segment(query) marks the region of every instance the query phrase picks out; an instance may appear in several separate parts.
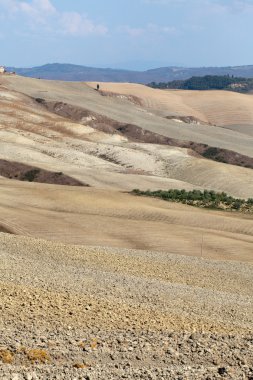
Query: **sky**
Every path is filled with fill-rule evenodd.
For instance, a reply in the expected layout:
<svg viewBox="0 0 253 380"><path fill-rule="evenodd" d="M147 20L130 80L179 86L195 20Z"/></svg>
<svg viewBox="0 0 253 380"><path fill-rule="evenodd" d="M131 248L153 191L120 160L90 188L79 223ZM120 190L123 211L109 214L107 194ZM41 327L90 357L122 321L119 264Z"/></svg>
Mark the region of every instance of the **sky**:
<svg viewBox="0 0 253 380"><path fill-rule="evenodd" d="M78 64L88 66L134 69L138 70L166 66L196 67L205 66L232 66L253 64L253 0L0 0L0 65L19 67L31 67L53 62Z"/></svg>

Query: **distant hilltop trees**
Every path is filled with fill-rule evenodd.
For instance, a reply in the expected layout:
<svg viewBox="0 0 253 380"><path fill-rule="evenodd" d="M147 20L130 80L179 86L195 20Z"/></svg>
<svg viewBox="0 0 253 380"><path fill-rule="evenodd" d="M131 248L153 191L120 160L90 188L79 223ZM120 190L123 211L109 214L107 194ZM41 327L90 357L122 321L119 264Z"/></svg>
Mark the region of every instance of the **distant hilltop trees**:
<svg viewBox="0 0 253 380"><path fill-rule="evenodd" d="M185 80L176 80L169 82L159 82L161 83L152 82L148 84L149 87L161 89L171 89L194 90L227 90L245 93L248 92L253 91L253 79L251 78L236 77L227 75L221 76L217 76L207 75L202 77L195 76Z"/></svg>

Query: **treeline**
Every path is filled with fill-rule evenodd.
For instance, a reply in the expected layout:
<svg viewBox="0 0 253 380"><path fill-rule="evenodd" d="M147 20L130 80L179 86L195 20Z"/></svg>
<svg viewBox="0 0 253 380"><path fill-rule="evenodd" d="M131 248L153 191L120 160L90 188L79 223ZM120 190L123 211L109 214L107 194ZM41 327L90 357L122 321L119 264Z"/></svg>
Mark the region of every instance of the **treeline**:
<svg viewBox="0 0 253 380"><path fill-rule="evenodd" d="M249 198L248 200L240 199L230 196L224 192L218 192L207 190L202 191L198 190L194 190L190 191L173 189L168 190L146 191L142 191L138 189L134 189L132 193L139 196L146 196L158 198L168 201L181 203L197 207L213 209L222 210L240 211L249 212L253 212L253 198Z"/></svg>
<svg viewBox="0 0 253 380"><path fill-rule="evenodd" d="M227 90L239 92L248 92L253 90L253 78L246 79L248 78L236 77L227 75L223 76L217 76L207 75L202 77L191 77L190 79L182 80L175 80L171 82L159 82L161 83L152 82L147 85L150 87L160 89L172 89L195 90Z"/></svg>

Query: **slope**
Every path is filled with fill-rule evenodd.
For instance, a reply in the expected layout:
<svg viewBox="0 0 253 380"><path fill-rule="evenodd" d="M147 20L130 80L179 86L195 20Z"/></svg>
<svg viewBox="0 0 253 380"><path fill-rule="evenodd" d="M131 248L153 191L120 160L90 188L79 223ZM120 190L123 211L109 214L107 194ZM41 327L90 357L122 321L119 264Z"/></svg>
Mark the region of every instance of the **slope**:
<svg viewBox="0 0 253 380"><path fill-rule="evenodd" d="M0 144L1 148L0 159L7 161L6 167L0 170L0 175L4 175L9 178L13 177L13 171L8 172L12 164L7 162L19 162L26 165L30 165L32 160L34 168L64 174L90 186L102 188L125 190L131 190L135 188L146 189L191 188L206 188L228 192L237 197L251 197L253 190L253 180L250 169L215 162L196 156L186 149L163 145L132 143L120 134L102 132L86 125L92 116L87 113L81 124L59 116L47 111L38 103L28 96L3 88L0 92L0 103L2 107L0 118Z"/></svg>
<svg viewBox="0 0 253 380"><path fill-rule="evenodd" d="M113 191L99 190L92 188L82 188L19 182L11 180L0 180L1 192L0 211L1 209L0 225L11 232L18 234L77 244L170 251L172 253L194 256L202 255L208 258L227 260L252 261L253 227L252 217L243 214L202 210L193 207L173 204L155 199L141 198ZM204 245L201 252L201 241L204 235Z"/></svg>
<svg viewBox="0 0 253 380"><path fill-rule="evenodd" d="M253 138L237 132L217 127L212 127L205 125L180 124L172 120L168 120L154 113L144 107L141 107L123 99L114 98L102 96L98 92L93 90L83 83L70 83L47 81L18 77L5 77L4 81L10 89L24 93L35 98L42 98L49 100L60 101L82 107L106 116L120 122L134 124L151 131L166 136L182 140L193 141L207 144L211 146L229 149L251 157L253 156L252 146Z"/></svg>
<svg viewBox="0 0 253 380"><path fill-rule="evenodd" d="M107 83L103 83L100 88L106 92L122 95L130 95L138 97L146 108L153 110L159 110L166 115L183 116L193 116L200 121L209 123L213 125L226 126L235 124L246 125L251 125L253 130L253 112L252 107L253 95L241 94L232 92L215 90L209 91L173 90L164 90L154 89L137 84ZM95 89L96 83L89 82L89 85Z"/></svg>

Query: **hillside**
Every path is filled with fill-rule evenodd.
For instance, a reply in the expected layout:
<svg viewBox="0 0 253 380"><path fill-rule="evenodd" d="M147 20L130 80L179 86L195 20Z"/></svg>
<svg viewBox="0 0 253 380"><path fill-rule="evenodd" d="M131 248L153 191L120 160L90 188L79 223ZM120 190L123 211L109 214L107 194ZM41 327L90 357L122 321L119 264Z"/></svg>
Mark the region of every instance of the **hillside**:
<svg viewBox="0 0 253 380"><path fill-rule="evenodd" d="M211 379L249 379L253 376L252 311L253 215L251 211L253 190L253 124L252 95L225 91L158 90L140 84L118 83L101 83L99 92L96 82L68 82L28 78L17 75L1 74L0 79L0 335L0 378L8 380L53 380L184 379L194 380ZM183 193L190 204L176 203ZM140 197L131 192L139 188L139 195L153 195ZM223 210L231 200L231 207Z"/></svg>
<svg viewBox="0 0 253 380"><path fill-rule="evenodd" d="M171 137L200 142L215 146L225 147L225 140L231 142L235 135L226 129L237 131L241 134L237 135L235 145L226 148L238 151L241 139L244 133L252 137L253 132L252 125L253 125L252 94L242 94L223 91L213 91L167 90L153 89L145 86L134 84L105 83L101 85L101 91L105 93L108 97L117 97L119 98L131 96L137 98L141 103L141 105L149 111L148 119L141 126L151 130ZM162 128L162 120L159 118L159 127L157 124L158 119L157 115L168 118L166 130ZM96 83L88 83L92 88L96 88ZM172 130L172 125L176 125L176 131ZM217 138L213 142L212 138L216 135ZM152 116L156 115L156 121ZM249 151L252 152L251 146ZM156 124L154 128L151 127Z"/></svg>
<svg viewBox="0 0 253 380"><path fill-rule="evenodd" d="M193 76L218 75L233 75L237 77L242 77L253 78L253 66L221 67L179 68L181 67L165 67L152 69L144 71L134 71L104 68L97 68L68 64L61 64L56 63L30 68L23 68L9 67L8 70L13 71L20 75L28 77L47 79L53 80L76 81L124 82L139 83L146 84L152 82L166 82L176 80L182 80L187 79Z"/></svg>
<svg viewBox="0 0 253 380"><path fill-rule="evenodd" d="M166 251L180 255L197 256L201 255L201 239L204 234L203 257L210 259L245 261L252 262L253 226L252 215L211 210L203 210L184 205L170 203L154 199L141 198L128 194L122 194L117 191L99 190L92 188L85 188L21 182L11 180L1 179L1 209L0 226L11 233L29 236L71 244L93 245L134 249L142 249Z"/></svg>
<svg viewBox="0 0 253 380"><path fill-rule="evenodd" d="M2 159L13 161L19 161L30 166L32 155L34 167L50 171L63 173L93 187L129 190L135 188L144 189L188 188L206 188L218 191L224 191L237 197L251 197L253 182L250 169L208 160L200 157L190 150L192 140L196 143L228 150L232 156L250 160L253 156L252 145L252 135L222 127L199 123L182 123L164 116L175 112L181 115L192 113L193 108L198 109L200 105L208 112L207 104L217 103L217 114L221 120L225 117L231 117L230 108L226 111L225 104L231 105L229 98L227 104L222 93L223 104L221 108L217 96L206 99L189 97L189 104L194 100L199 103L187 107L178 95L163 92L136 85L118 85L120 92L129 91L134 95L142 94L144 101L142 106L126 99L113 96L105 96L84 84L47 81L7 76L3 78L8 89L2 89L1 137ZM242 96L241 103L243 107L251 106L251 99L244 95L230 93L231 95ZM165 142L161 145L153 139L154 133L165 137ZM247 116L245 123L250 123L250 116L240 109L237 120ZM53 112L34 99L42 98L53 108ZM141 136L145 136L146 130L150 134L150 141L144 141ZM135 138L135 132L140 130L140 138ZM213 106L209 108L210 115L214 115ZM203 118L198 110L194 115ZM61 112L69 109L71 114ZM124 132L129 126L130 134Z"/></svg>
<svg viewBox="0 0 253 380"><path fill-rule="evenodd" d="M190 207L188 216L188 206L180 206L178 210L162 202L136 199L132 196L118 193L139 189L144 190L193 189L223 191L237 198L251 198L253 193L253 182L252 169L233 164L216 162L216 158L206 159L195 151L204 146L214 146L213 150L229 152L228 159L242 157L250 163L253 157L252 136L248 131L231 130L228 124L232 119L238 122L246 115L250 117L251 96L242 94L206 92L206 99L194 92L195 96L184 97L188 92L181 92L153 90L145 86L125 84L108 84L102 92L94 91L92 83L87 84L46 81L19 77L3 76L0 94L1 113L0 118L1 152L0 156L1 194L1 227L15 233L68 242L92 245L95 238L96 244L132 248L143 248L165 250L169 242L173 252L186 254L185 240L192 255L199 247L199 236L201 227L208 236L207 257L245 257L250 260L251 243L242 235L251 233L251 220L238 215L236 219L234 214L226 215L225 227L218 221L218 214L207 211L198 212ZM176 118L166 119L164 113L183 115L192 114L207 122L184 122ZM222 127L212 126L210 117L216 117L215 123L227 123ZM98 222L104 226L99 235L94 228ZM234 104L241 104L236 113L231 116ZM176 224L168 235L167 224ZM137 230L134 219L142 221ZM253 125L250 119L246 119L245 123ZM239 242L235 246L235 233ZM186 239L180 244L183 235ZM87 234L82 233L84 227ZM224 229L223 236L219 232Z"/></svg>

